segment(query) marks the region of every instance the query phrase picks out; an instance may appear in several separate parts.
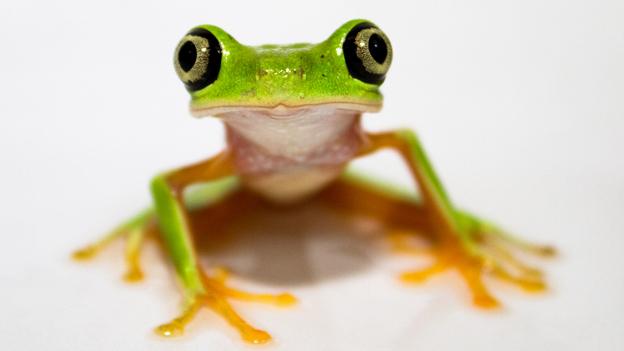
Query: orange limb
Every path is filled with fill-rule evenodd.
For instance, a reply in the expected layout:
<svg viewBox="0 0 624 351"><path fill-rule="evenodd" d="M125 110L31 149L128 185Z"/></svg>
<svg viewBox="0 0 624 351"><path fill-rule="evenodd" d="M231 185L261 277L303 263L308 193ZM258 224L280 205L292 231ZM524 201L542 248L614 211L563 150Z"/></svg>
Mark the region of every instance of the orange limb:
<svg viewBox="0 0 624 351"><path fill-rule="evenodd" d="M373 219L398 232L404 229L412 232L417 231L425 237L432 238L430 234L431 227L424 208L420 203L403 198L393 197L374 187L344 177L337 180L321 191L316 197L331 207L346 214Z"/></svg>
<svg viewBox="0 0 624 351"><path fill-rule="evenodd" d="M140 262L140 253L146 236L155 230L155 219L151 211L144 211L112 231L101 239L80 249L73 252L72 258L78 261L84 261L92 259L114 241L118 239L125 238L126 242L125 256L126 266L126 272L122 278L128 282L136 282L143 279L143 272Z"/></svg>
<svg viewBox="0 0 624 351"><path fill-rule="evenodd" d="M517 286L523 290L532 292L546 290L541 271L524 263L512 254L511 249L540 256L549 256L555 253L551 247L532 244L509 235L489 223L465 212L457 210L451 202L417 138L413 133L405 131L375 134L367 134L368 143L360 155L366 155L381 149L388 148L397 151L406 163L420 191L421 203L392 196L381 187L374 188L371 184L335 184L339 189L331 189L329 198L350 209L380 220L390 228L399 227L398 233L391 236L393 246L396 251L413 254L432 253L435 260L429 267L404 273L401 278L404 282L420 283L432 276L453 268L458 271L472 294L473 302L477 307L488 308L499 306L499 302L490 292L483 282L483 276L488 275ZM421 234L425 231L433 246L430 250L416 247L407 240L404 233L410 229Z"/></svg>
<svg viewBox="0 0 624 351"><path fill-rule="evenodd" d="M433 276L455 267L461 273L473 295L473 301L476 306L487 308L498 306L496 299L488 292L482 281L481 267L470 259L456 247L438 244L428 248L419 247L410 242L408 235L421 234L428 239L435 241L436 237L432 235L435 231L431 220L422 204L407 199L394 197L373 186L361 184L342 178L323 191L320 196L326 203L350 214L375 219L388 228L393 228L389 237L391 243L396 252L418 255L427 254L434 254L435 260L430 266L423 269L404 272L400 277L402 281L409 283L421 283Z"/></svg>

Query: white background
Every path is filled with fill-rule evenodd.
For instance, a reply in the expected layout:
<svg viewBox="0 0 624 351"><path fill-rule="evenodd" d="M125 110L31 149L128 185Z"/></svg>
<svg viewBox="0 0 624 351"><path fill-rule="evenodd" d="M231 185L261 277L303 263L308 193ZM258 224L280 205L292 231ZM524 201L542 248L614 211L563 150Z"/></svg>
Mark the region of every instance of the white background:
<svg viewBox="0 0 624 351"><path fill-rule="evenodd" d="M110 1L4 2L0 5L0 157L2 188L0 207L0 340L5 350L231 350L246 348L232 330L208 311L195 320L182 340L164 341L152 335L151 328L178 313L180 296L169 270L153 246L148 247L145 259L148 280L132 287L120 282L123 246L114 246L91 264L78 265L67 259L71 250L91 240L150 201L146 183L154 173L206 157L223 146L222 130L217 120L194 120L187 114L187 95L172 68L172 52L179 38L191 27L204 23L218 24L244 44L320 42L348 19L362 17L375 21L392 40L396 57L383 89L386 98L383 112L365 117L365 125L372 131L407 126L417 129L455 201L534 240L556 244L563 254L552 262L539 262L546 270L553 289L542 296L528 296L502 284L490 284L506 306L500 313L485 313L470 307L465 289L454 274L446 274L421 287L406 287L396 281L397 273L424 262L388 255L381 240L357 240L338 225L330 226L331 215L299 227L297 217L278 219L278 223L207 262L229 262L247 274L234 283L263 291L293 290L303 302L289 311L242 303L236 305L249 320L273 333L276 342L262 350L573 350L620 350L624 348L624 157L624 1L418 1L412 2L360 1L256 2L245 4L231 1L139 2ZM408 185L403 165L391 154L382 154L360 163L362 168ZM291 236L282 233L293 226L299 231Z"/></svg>

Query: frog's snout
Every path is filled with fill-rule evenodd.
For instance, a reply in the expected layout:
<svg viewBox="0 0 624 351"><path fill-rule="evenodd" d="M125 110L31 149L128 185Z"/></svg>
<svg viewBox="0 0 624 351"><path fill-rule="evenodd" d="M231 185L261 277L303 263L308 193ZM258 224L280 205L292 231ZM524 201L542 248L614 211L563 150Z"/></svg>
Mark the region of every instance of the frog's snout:
<svg viewBox="0 0 624 351"><path fill-rule="evenodd" d="M300 66L294 67L270 68L259 68L256 73L256 80L259 81L289 80L293 79L304 80L306 79L306 74L304 68Z"/></svg>
<svg viewBox="0 0 624 351"><path fill-rule="evenodd" d="M255 76L255 85L256 91L260 92L264 95L271 96L276 100L287 99L291 99L294 95L302 99L305 97L304 91L306 90L307 80L307 70L300 63L286 62L277 63L272 61L258 67Z"/></svg>

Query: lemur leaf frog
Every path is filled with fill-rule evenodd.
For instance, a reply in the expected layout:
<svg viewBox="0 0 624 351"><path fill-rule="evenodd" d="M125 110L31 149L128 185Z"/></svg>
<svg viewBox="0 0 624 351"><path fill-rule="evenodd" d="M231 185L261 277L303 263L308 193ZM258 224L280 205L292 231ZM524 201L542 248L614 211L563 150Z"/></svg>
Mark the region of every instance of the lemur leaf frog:
<svg viewBox="0 0 624 351"><path fill-rule="evenodd" d="M511 235L492 223L460 209L452 202L416 134L409 130L369 133L361 129L360 118L363 113L380 111L383 98L379 90L391 65L393 52L389 39L381 29L369 21L357 19L345 23L323 42L316 44L268 45L253 47L242 45L222 29L212 25L201 25L190 30L177 45L174 56L175 71L191 96L191 112L195 117L214 116L224 123L228 143L224 150L204 161L165 172L154 177L151 183L153 206L122 224L102 239L73 253L78 260L92 257L115 238L125 237L127 241L126 259L128 264L127 280L139 280L142 276L139 260L140 247L147 232L156 232L162 240L183 289L184 308L177 318L156 328L156 332L164 336L178 336L201 308L209 308L223 317L250 343L264 343L272 338L268 333L252 326L239 315L230 303L231 298L283 305L294 304L295 298L289 294L257 294L238 290L227 284L225 271L208 272L199 265L194 242L194 234L211 229L202 227L201 218L218 209L226 217L242 216L254 209L235 201L242 194L252 194L283 207L317 197L342 211L369 217L393 227L427 232L434 262L430 267L401 274L402 281L419 282L448 269L458 271L470 290L475 306L489 308L500 305L482 282L482 275L487 274L531 291L544 290L545 284L540 271L515 258L513 250L549 257L555 253L552 247L532 244ZM392 149L400 155L419 190L419 197L397 193L389 186L345 170L351 160L374 153L383 149ZM193 191L185 192L189 185L198 185Z"/></svg>

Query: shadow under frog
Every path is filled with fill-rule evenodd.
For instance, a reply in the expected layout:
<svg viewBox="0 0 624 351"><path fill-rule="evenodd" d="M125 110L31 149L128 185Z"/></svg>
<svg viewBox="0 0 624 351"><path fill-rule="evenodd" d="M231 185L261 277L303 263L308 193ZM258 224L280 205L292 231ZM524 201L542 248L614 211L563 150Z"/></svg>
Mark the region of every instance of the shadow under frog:
<svg viewBox="0 0 624 351"><path fill-rule="evenodd" d="M368 270L389 251L384 246L393 242L385 240L384 233L411 231L425 234L427 223L418 216L419 210L415 209L412 217L399 219L396 214L410 212L394 211L391 207L408 205L408 203L396 203L389 207L384 216L393 218L369 218L361 204L362 200L372 205L370 211L379 209L384 203L378 203L374 192L362 192L356 197L346 189L347 184L335 184L313 197L295 206L282 207L266 201L259 196L243 188L231 194L220 203L191 211L190 218L196 235L195 242L202 264L207 267L222 266L234 272L236 276L257 282L286 288L316 283L351 275ZM392 219L392 227L387 220Z"/></svg>

